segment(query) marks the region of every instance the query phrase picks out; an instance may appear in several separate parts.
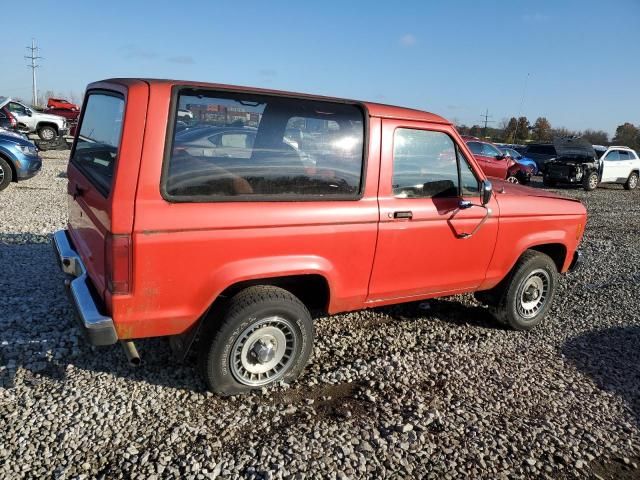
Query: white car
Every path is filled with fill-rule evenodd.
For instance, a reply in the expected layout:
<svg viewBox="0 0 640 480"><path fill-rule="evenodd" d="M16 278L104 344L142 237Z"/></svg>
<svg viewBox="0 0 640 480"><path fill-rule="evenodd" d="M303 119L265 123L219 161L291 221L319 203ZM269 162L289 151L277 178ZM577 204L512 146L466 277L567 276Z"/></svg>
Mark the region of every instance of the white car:
<svg viewBox="0 0 640 480"><path fill-rule="evenodd" d="M0 108L6 107L16 119L18 123L18 130L27 133L37 133L41 140L50 141L61 135L65 135L68 130L67 122L65 118L61 116L38 112L17 101L7 97L0 97Z"/></svg>
<svg viewBox="0 0 640 480"><path fill-rule="evenodd" d="M594 149L600 157L601 163L601 167L600 183L614 183L623 184L625 189L632 190L637 187L640 174L640 159L637 154L633 149L623 146L616 146L604 147L595 145Z"/></svg>

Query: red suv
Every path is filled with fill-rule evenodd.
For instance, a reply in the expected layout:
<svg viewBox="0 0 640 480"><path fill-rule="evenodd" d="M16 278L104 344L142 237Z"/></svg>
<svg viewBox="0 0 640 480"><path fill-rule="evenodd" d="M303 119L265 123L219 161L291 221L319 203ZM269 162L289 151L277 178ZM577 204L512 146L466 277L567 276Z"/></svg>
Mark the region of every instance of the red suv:
<svg viewBox="0 0 640 480"><path fill-rule="evenodd" d="M480 167L487 176L506 180L512 183L528 183L533 172L532 168L518 163L509 156L505 155L498 147L490 142L483 141L475 137L465 136L462 137L473 154Z"/></svg>
<svg viewBox="0 0 640 480"><path fill-rule="evenodd" d="M53 98L49 98L47 104L47 108L52 109L77 110L78 110L78 106L64 99Z"/></svg>
<svg viewBox="0 0 640 480"><path fill-rule="evenodd" d="M380 104L277 91L204 83L133 79L114 79L89 84L68 168L69 228L54 234L53 244L83 331L93 345L122 344L131 363L140 362L134 340L167 335L180 358L191 348L199 348L201 370L210 389L221 394L240 393L280 381L291 382L300 374L313 349L314 325L310 311L329 314L470 292L490 307L499 321L518 330L528 330L542 322L556 293L557 275L576 266L587 213L581 202L497 180L495 190L451 122L434 114ZM184 109L193 115L189 128L177 128Z"/></svg>

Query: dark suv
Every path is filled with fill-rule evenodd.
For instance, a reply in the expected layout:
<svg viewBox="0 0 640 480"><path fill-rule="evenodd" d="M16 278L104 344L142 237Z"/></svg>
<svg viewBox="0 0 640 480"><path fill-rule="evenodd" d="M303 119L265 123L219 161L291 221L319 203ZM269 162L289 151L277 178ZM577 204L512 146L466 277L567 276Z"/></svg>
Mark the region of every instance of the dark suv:
<svg viewBox="0 0 640 480"><path fill-rule="evenodd" d="M542 171L546 162L557 157L557 153L553 143L548 143L546 144L542 143L536 144L529 144L524 151L520 152L524 157L531 158L536 162L539 172Z"/></svg>
<svg viewBox="0 0 640 480"><path fill-rule="evenodd" d="M556 153L556 157L546 161L542 170L543 176L543 182L545 186L553 186L559 183L582 185L586 191L594 190L597 186L599 181L600 161L593 147L585 138L573 137L555 138L553 146Z"/></svg>

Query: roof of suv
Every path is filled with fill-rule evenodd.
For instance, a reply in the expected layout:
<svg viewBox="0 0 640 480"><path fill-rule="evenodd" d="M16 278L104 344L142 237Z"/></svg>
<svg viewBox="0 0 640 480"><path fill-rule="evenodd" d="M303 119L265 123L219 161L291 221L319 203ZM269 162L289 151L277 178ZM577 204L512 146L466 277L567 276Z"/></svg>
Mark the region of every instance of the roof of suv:
<svg viewBox="0 0 640 480"><path fill-rule="evenodd" d="M224 84L164 79L134 78L114 78L101 81L108 82L117 83L125 85L140 81L144 81L151 85L156 84L163 84L173 86L183 86L240 91L256 92L265 94L293 96L312 99L359 103L366 108L370 116L384 118L410 120L429 122L451 125L451 122L440 116L432 113L414 109L383 104L317 95L285 91Z"/></svg>

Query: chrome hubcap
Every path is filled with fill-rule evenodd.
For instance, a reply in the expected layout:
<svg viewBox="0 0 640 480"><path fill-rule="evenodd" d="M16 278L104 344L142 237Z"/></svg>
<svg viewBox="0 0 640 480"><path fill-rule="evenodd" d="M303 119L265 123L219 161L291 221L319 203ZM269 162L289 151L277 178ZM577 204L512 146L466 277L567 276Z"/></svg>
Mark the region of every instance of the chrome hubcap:
<svg viewBox="0 0 640 480"><path fill-rule="evenodd" d="M597 177L594 175L592 175L589 180L590 186L591 188L595 188L597 185Z"/></svg>
<svg viewBox="0 0 640 480"><path fill-rule="evenodd" d="M535 317L544 306L548 298L550 283L550 276L545 270L537 269L530 273L522 282L519 289L519 301L517 306L519 315L527 319L531 319Z"/></svg>
<svg viewBox="0 0 640 480"><path fill-rule="evenodd" d="M50 140L54 138L54 132L48 129L46 129L42 131L42 136L43 136L45 140Z"/></svg>
<svg viewBox="0 0 640 480"><path fill-rule="evenodd" d="M631 189L634 189L636 187L638 179L637 178L635 175L632 175L629 181L629 185Z"/></svg>
<svg viewBox="0 0 640 480"><path fill-rule="evenodd" d="M1 165L0 167L0 183L4 180L5 174L3 169Z"/></svg>
<svg viewBox="0 0 640 480"><path fill-rule="evenodd" d="M511 183L518 184L519 182L517 178L512 176L507 178L507 181Z"/></svg>
<svg viewBox="0 0 640 480"><path fill-rule="evenodd" d="M231 352L230 361L232 374L237 381L243 384L253 386L265 385L281 378L290 367L294 359L294 354L298 341L298 337L291 322L283 317L273 316L261 320L251 325L243 331L235 342Z"/></svg>

